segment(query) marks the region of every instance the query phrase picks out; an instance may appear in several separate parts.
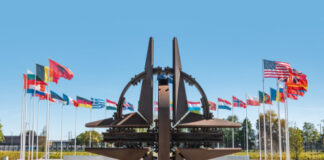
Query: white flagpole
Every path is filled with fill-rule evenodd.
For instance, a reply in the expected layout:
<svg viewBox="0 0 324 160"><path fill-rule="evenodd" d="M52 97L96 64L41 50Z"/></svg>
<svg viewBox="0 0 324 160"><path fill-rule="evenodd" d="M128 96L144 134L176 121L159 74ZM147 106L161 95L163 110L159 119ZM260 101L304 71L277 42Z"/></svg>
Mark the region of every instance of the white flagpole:
<svg viewBox="0 0 324 160"><path fill-rule="evenodd" d="M36 95L35 97L36 93L37 85L36 83L37 79L37 71L35 75L34 86L34 95L33 104L32 119L32 131L31 146L31 160L33 160L34 154L34 135L35 137L34 132L35 116L35 105Z"/></svg>
<svg viewBox="0 0 324 160"><path fill-rule="evenodd" d="M38 160L39 146L39 130L38 132L39 124L39 110L40 100L38 100L37 113L37 119L36 132L37 130L36 136L37 136L36 141L37 145L36 143L36 159Z"/></svg>
<svg viewBox="0 0 324 160"><path fill-rule="evenodd" d="M76 132L77 118L77 107L75 107L75 130L74 135L75 133L74 138L75 136L74 143L74 156L76 156L76 149L77 151L76 146L76 142L77 136Z"/></svg>
<svg viewBox="0 0 324 160"><path fill-rule="evenodd" d="M63 149L63 142L62 137L63 139L63 132L62 134L63 130L63 110L64 104L62 104L61 115L61 142L60 155L60 159L64 158L63 157L62 153Z"/></svg>
<svg viewBox="0 0 324 160"><path fill-rule="evenodd" d="M262 155L261 142L261 124L260 120L261 122L260 115L260 105L258 108L259 123L259 155L260 153L259 157L260 155L260 160L262 159Z"/></svg>
<svg viewBox="0 0 324 160"><path fill-rule="evenodd" d="M89 142L89 148L91 148L91 135L92 129L90 127L90 131ZM92 108L90 108L90 123L92 120Z"/></svg>
<svg viewBox="0 0 324 160"><path fill-rule="evenodd" d="M286 119L285 124L286 128L285 126L286 132L286 156L287 158L285 159L290 160L290 156L289 143L289 129L288 114L288 97L285 102L285 109ZM287 96L287 93L286 94Z"/></svg>
<svg viewBox="0 0 324 160"><path fill-rule="evenodd" d="M25 133L24 135L25 131L24 129L25 127L25 112L26 108L25 110L26 104L26 89L24 87L27 82L26 83L27 78L24 78L23 87L23 95L22 100L21 117L21 125L20 142L20 159L24 159L25 158L24 155L25 154L24 149L25 146L24 145Z"/></svg>
<svg viewBox="0 0 324 160"><path fill-rule="evenodd" d="M266 116L265 106L264 99L265 101L264 95L265 97L264 90L264 60L262 60L263 65L262 66L262 83L263 93L262 93L263 95L262 100L263 98L263 102L262 105L263 103L264 118L263 116L264 120L264 154L265 160L267 160L267 146L266 131L266 120L265 116Z"/></svg>
<svg viewBox="0 0 324 160"><path fill-rule="evenodd" d="M217 104L217 118L221 118L219 116L219 106ZM217 142L217 148L221 147L219 146L219 142Z"/></svg>
<svg viewBox="0 0 324 160"><path fill-rule="evenodd" d="M277 100L278 100L277 106L278 108L278 126L279 130L278 128L279 134L279 140L278 138L279 142L279 150L280 160L282 160L282 144L281 129L281 125L280 121L281 123L280 119L281 121L280 114L280 94L279 95L276 96L279 96ZM279 79L277 82L277 94L279 90L279 94L280 93L279 89Z"/></svg>
<svg viewBox="0 0 324 160"><path fill-rule="evenodd" d="M45 160L49 159L48 158L48 138L49 126L48 128L49 120L49 107L50 109L49 105L49 101L50 95L49 91L50 91L48 86L47 100L47 104L46 115L46 131L45 146Z"/></svg>
<svg viewBox="0 0 324 160"><path fill-rule="evenodd" d="M51 108L49 103L49 117L48 130L48 149L47 147L48 151L48 159L50 159L50 123L51 125L50 121L51 117L50 119L51 116L50 111L51 113Z"/></svg>
<svg viewBox="0 0 324 160"><path fill-rule="evenodd" d="M248 126L248 120L247 122L248 118L248 115L247 117L248 113L248 109L246 105L246 147L247 157L249 157L249 144L248 146L249 141ZM246 100L247 98L247 93L246 95Z"/></svg>
<svg viewBox="0 0 324 160"><path fill-rule="evenodd" d="M232 148L234 148L234 128L232 128ZM232 122L234 122L234 106L232 106Z"/></svg>
<svg viewBox="0 0 324 160"><path fill-rule="evenodd" d="M273 160L273 148L272 137L273 139L272 134L272 112L271 105L268 106L270 106L270 110L269 114L270 118L270 145L271 149L270 147L271 153L271 160Z"/></svg>
<svg viewBox="0 0 324 160"><path fill-rule="evenodd" d="M28 124L28 129L29 127L28 132L28 160L30 160L31 152L30 154L31 149L30 151L31 143L31 125L32 113L32 109L30 106L28 121L29 121ZM31 107L32 97L34 96L31 96L30 99L30 105Z"/></svg>

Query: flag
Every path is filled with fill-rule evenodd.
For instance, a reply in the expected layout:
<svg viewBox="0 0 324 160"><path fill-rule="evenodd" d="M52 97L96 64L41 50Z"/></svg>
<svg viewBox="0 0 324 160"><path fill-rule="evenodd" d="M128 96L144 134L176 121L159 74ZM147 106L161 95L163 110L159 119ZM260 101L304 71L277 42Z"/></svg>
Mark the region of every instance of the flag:
<svg viewBox="0 0 324 160"><path fill-rule="evenodd" d="M39 97L40 100L48 100L52 102L55 102L55 100L51 98L51 96L47 93L39 90L31 89L25 89L27 90L25 91L33 96Z"/></svg>
<svg viewBox="0 0 324 160"><path fill-rule="evenodd" d="M39 90L32 89L28 89L25 91L33 96L45 96L45 92L43 92Z"/></svg>
<svg viewBox="0 0 324 160"><path fill-rule="evenodd" d="M270 88L270 93L272 102L273 101L277 101L278 99L278 95L276 94L278 94L276 89Z"/></svg>
<svg viewBox="0 0 324 160"><path fill-rule="evenodd" d="M125 100L124 105L124 109L128 109L129 110L134 111L134 105L133 105Z"/></svg>
<svg viewBox="0 0 324 160"><path fill-rule="evenodd" d="M285 62L271 61L267 60L263 60L264 70L264 78L282 78L287 79L289 76L289 70L291 69L290 64Z"/></svg>
<svg viewBox="0 0 324 160"><path fill-rule="evenodd" d="M292 71L291 69L290 75L285 84L287 87L288 93L289 91L290 90L296 90L303 91L307 91L308 87L308 82L305 74L294 69Z"/></svg>
<svg viewBox="0 0 324 160"><path fill-rule="evenodd" d="M260 106L260 103L258 97L253 96L249 95L247 95L247 101L246 99L247 105L252 106Z"/></svg>
<svg viewBox="0 0 324 160"><path fill-rule="evenodd" d="M92 102L93 102L92 107L93 105L92 109L100 109L105 107L106 105L106 104L105 100L101 99L93 98L91 98Z"/></svg>
<svg viewBox="0 0 324 160"><path fill-rule="evenodd" d="M153 105L156 112L157 110L158 112L158 102L156 101L155 100Z"/></svg>
<svg viewBox="0 0 324 160"><path fill-rule="evenodd" d="M231 103L229 101L219 98L218 99L218 109L232 110L231 109Z"/></svg>
<svg viewBox="0 0 324 160"><path fill-rule="evenodd" d="M217 106L215 102L209 101L207 102L209 102L209 107L211 111L212 109L214 112L217 108Z"/></svg>
<svg viewBox="0 0 324 160"><path fill-rule="evenodd" d="M45 90L47 83L46 83L42 81L37 81L36 79L36 81L32 79L28 79L28 76L24 74L23 73L24 81L24 89L34 89L42 91L46 91Z"/></svg>
<svg viewBox="0 0 324 160"><path fill-rule="evenodd" d="M117 103L110 100L106 99L106 109L109 110L117 110Z"/></svg>
<svg viewBox="0 0 324 160"><path fill-rule="evenodd" d="M237 98L234 96L232 97L233 101L233 107L239 107L246 108L246 104L241 100Z"/></svg>
<svg viewBox="0 0 324 160"><path fill-rule="evenodd" d="M270 95L269 95L266 93L259 91L259 102L262 103L264 102L266 104L272 104L271 98Z"/></svg>
<svg viewBox="0 0 324 160"><path fill-rule="evenodd" d="M294 94L287 93L287 97L294 100L298 100L298 95Z"/></svg>
<svg viewBox="0 0 324 160"><path fill-rule="evenodd" d="M286 98L285 99L284 89L283 88L279 88L279 90L277 92L277 97L276 101L280 100L280 102L284 103Z"/></svg>
<svg viewBox="0 0 324 160"><path fill-rule="evenodd" d="M70 80L72 79L74 75L72 71L71 70L56 62L50 59L49 60L49 67L51 71L50 72L50 77L53 77L53 82L56 82L57 83L60 77L62 77L66 79Z"/></svg>
<svg viewBox="0 0 324 160"><path fill-rule="evenodd" d="M83 107L92 109L92 101L82 97L77 96L77 98L76 96L77 102L79 107Z"/></svg>
<svg viewBox="0 0 324 160"><path fill-rule="evenodd" d="M164 79L168 79L168 83L173 83L173 76L172 75L168 75L160 74L157 76L157 80Z"/></svg>
<svg viewBox="0 0 324 160"><path fill-rule="evenodd" d="M66 105L75 105L73 106L78 107L78 105L77 101L76 101L70 97L65 94L63 94L63 98L66 103Z"/></svg>
<svg viewBox="0 0 324 160"><path fill-rule="evenodd" d="M50 91L51 98L62 104L66 104L66 102L63 98L53 91Z"/></svg>
<svg viewBox="0 0 324 160"><path fill-rule="evenodd" d="M202 103L198 102L187 101L189 111L200 111L201 109L201 104Z"/></svg>

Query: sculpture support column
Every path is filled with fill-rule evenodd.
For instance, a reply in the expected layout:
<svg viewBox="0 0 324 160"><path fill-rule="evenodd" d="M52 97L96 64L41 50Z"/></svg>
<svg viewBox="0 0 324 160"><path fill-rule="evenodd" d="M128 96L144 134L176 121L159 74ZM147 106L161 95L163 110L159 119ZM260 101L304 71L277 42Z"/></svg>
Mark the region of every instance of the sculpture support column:
<svg viewBox="0 0 324 160"><path fill-rule="evenodd" d="M169 160L170 158L170 128L171 124L170 119L170 99L168 81L167 79L162 79L164 80L159 80L158 102L158 131L159 129L158 138L158 148L159 146L158 155L158 160Z"/></svg>

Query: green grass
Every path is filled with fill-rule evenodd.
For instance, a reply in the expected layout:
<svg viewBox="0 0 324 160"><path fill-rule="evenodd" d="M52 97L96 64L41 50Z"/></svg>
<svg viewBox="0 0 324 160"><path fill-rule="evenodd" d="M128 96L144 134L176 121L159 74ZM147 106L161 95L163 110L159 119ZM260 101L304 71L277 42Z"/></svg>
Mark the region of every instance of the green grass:
<svg viewBox="0 0 324 160"><path fill-rule="evenodd" d="M305 152L301 153L301 154L299 158L301 160L324 160L324 152ZM260 155L259 157L259 152L257 151L255 152L249 152L250 159L255 159L255 160L259 159ZM279 160L279 154L275 153L273 157L274 160ZM246 152L240 152L235 154L233 155L246 155ZM284 151L282 154L283 158L283 160L287 159L286 158L286 154ZM267 158L270 158L270 154L268 154ZM292 159L293 159L292 155L291 158ZM263 156L262 156L263 158L265 157Z"/></svg>
<svg viewBox="0 0 324 160"><path fill-rule="evenodd" d="M300 156L300 160L324 160L324 152L303 152ZM1 151L0 153L0 157L1 159L6 156L9 156L9 159L19 159L20 153L19 151ZM259 152L257 151L252 151L254 152L249 152L250 159L254 159L257 160L259 159ZM51 152L50 158L55 159L59 159L60 157L60 152ZM90 153L86 152L77 152L77 155L90 155ZM66 155L74 155L74 152L63 152L63 156ZM279 160L279 154L274 154L274 160ZM240 152L235 154L233 155L246 155L246 152ZM43 156L44 154L44 152L39 152L39 158ZM283 160L285 160L286 154L287 153L283 153ZM34 157L36 157L36 153L34 153ZM270 154L268 154L268 158L270 158ZM26 154L27 157L28 153L28 151ZM92 155L94 155L93 153Z"/></svg>
<svg viewBox="0 0 324 160"><path fill-rule="evenodd" d="M19 159L20 157L20 152L18 151L1 151L0 154L0 159L1 159L6 156L9 156L9 159ZM50 158L55 159L59 159L60 157L60 152L51 152L50 157ZM79 157L81 155L85 156L83 155L90 155L90 154L91 153L85 152L78 152L76 153ZM68 155L74 155L74 152L63 152L63 156ZM44 156L44 152L39 152L39 156L38 157L40 158ZM36 158L36 154L34 151L34 158ZM26 157L28 156L28 152L26 152ZM92 155L93 155L95 154L91 154Z"/></svg>

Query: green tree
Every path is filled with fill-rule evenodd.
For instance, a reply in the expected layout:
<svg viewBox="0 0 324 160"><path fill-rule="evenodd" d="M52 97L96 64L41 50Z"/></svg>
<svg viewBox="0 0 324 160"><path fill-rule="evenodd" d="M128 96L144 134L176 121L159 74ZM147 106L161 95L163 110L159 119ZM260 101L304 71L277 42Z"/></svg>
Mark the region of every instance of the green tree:
<svg viewBox="0 0 324 160"><path fill-rule="evenodd" d="M246 143L246 120L247 120L248 126L247 124L248 128L248 135L249 149L253 148L254 147L254 143L253 143L255 140L255 132L252 128L252 126L251 122L247 119L243 119L245 120L242 122L242 126L240 130L239 131L239 135L240 143L243 149L246 149L247 148Z"/></svg>
<svg viewBox="0 0 324 160"><path fill-rule="evenodd" d="M225 128L227 129L223 129L224 133L224 139L225 147L232 147L232 129L230 128ZM235 147L239 147L239 145L241 141L239 135L239 130L238 128L234 128L234 143ZM238 122L238 119L236 115L232 116L227 116L229 117L225 120L236 122Z"/></svg>
<svg viewBox="0 0 324 160"><path fill-rule="evenodd" d="M268 142L270 142L270 116L271 114L272 127L272 131L273 147L274 151L279 152L278 147L279 149L279 120L276 113L272 110L268 110L265 115L266 123L266 137ZM264 114L260 114L259 117L256 122L256 128L259 129L259 121L260 119L261 140L262 144L261 145L262 148L264 148L264 142L263 137L264 137L263 133L264 127ZM285 120L281 119L280 121L281 127L281 137L283 141L282 146L285 146ZM267 148L271 147L270 146L270 143L267 143ZM258 135L257 136L258 138Z"/></svg>
<svg viewBox="0 0 324 160"><path fill-rule="evenodd" d="M302 135L304 140L304 144L305 150L306 151L308 147L311 151L313 151L313 147L317 144L320 138L318 131L316 129L314 124L312 123L305 122L303 126L303 130Z"/></svg>
<svg viewBox="0 0 324 160"><path fill-rule="evenodd" d="M85 131L87 132L82 133L77 136L77 143L80 145L88 145L90 140L90 131ZM95 131L91 131L91 140L92 146L96 146L100 143L102 139L102 135Z"/></svg>
<svg viewBox="0 0 324 160"><path fill-rule="evenodd" d="M293 156L293 158L297 160L299 159L299 155L303 152L303 142L302 131L296 127L294 128L290 128L290 140L289 138L290 144L291 152Z"/></svg>
<svg viewBox="0 0 324 160"><path fill-rule="evenodd" d="M0 122L0 142L4 142L5 139L2 131L2 124Z"/></svg>

